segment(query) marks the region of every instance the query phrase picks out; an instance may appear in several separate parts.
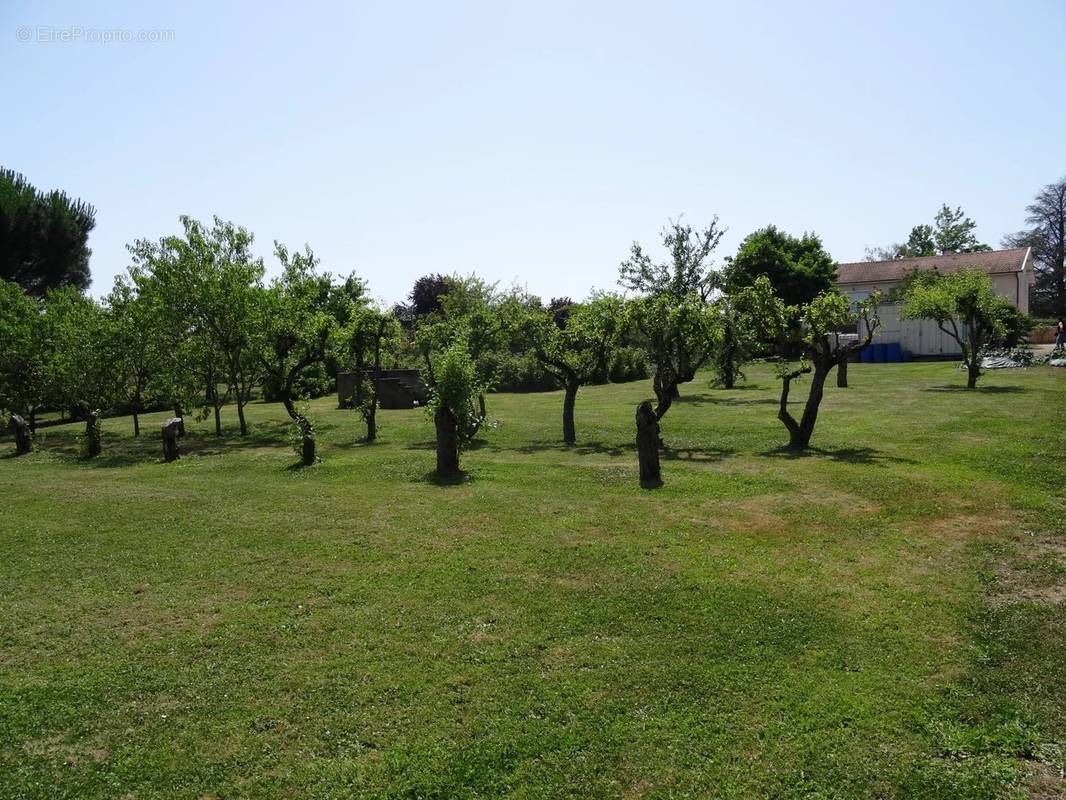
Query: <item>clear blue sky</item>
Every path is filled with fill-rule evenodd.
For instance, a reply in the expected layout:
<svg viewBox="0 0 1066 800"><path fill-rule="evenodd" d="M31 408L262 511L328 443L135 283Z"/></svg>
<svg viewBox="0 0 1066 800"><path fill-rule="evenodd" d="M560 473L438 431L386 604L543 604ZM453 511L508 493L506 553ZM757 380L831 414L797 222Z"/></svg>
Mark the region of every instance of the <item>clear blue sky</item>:
<svg viewBox="0 0 1066 800"><path fill-rule="evenodd" d="M178 215L222 216L251 228L271 270L272 240L312 245L332 273L359 272L383 300L399 300L421 273L474 271L505 286L515 281L544 296L585 296L591 287L612 288L631 240L651 243L668 217L680 215L697 225L717 213L728 230L718 261L750 231L771 222L795 233L813 229L838 261L862 259L864 247L904 239L913 224L929 220L942 202L963 205L990 244L1023 224L1024 206L1041 186L1066 175L1065 3L1059 0L1011 2L562 3L100 3L6 2L0 5L0 69L6 118L0 128L0 164L20 171L41 188L61 188L96 205L97 227L91 238L93 294L103 294L127 264L125 243L178 231ZM40 26L61 30L170 30L173 41L147 43L83 41L35 42Z"/></svg>

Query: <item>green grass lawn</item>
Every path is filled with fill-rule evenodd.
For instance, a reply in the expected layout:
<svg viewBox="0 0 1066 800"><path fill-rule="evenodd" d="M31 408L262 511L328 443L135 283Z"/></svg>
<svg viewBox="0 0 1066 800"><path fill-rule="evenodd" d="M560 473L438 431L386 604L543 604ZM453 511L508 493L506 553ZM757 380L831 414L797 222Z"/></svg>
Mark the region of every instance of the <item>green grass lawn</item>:
<svg viewBox="0 0 1066 800"><path fill-rule="evenodd" d="M193 425L179 463L160 462L159 415L148 416L139 441L125 417L104 422L104 455L90 463L78 457L76 424L41 430L34 455L0 460L0 797L14 798L868 797L1057 797L1066 731L1066 373L1046 367L988 374L976 393L960 390L965 377L950 364L851 365L851 389L828 388L810 456L791 458L776 449L788 438L775 417L778 387L768 368L751 368L747 386L723 392L701 375L664 419L664 488L645 492L637 486L633 407L651 393L648 383L585 388L577 399L578 446L561 446L561 393L489 396L490 430L463 457L466 481L435 483L432 424L423 410L381 412L381 441L364 446L359 418L327 397L313 403L322 464L297 469L280 405L251 405L252 435L214 438L207 422Z"/></svg>

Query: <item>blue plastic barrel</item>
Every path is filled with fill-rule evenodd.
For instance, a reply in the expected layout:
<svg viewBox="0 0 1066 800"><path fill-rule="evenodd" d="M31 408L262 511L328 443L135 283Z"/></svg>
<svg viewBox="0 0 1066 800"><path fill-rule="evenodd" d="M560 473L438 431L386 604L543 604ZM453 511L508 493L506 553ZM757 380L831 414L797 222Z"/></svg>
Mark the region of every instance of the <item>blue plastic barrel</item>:
<svg viewBox="0 0 1066 800"><path fill-rule="evenodd" d="M876 343L872 345L873 353L873 361L876 363L884 363L886 360L886 351L887 349L885 343Z"/></svg>
<svg viewBox="0 0 1066 800"><path fill-rule="evenodd" d="M891 342L886 344L886 356L885 360L890 363L898 363L902 361L902 351L901 344L897 342Z"/></svg>
<svg viewBox="0 0 1066 800"><path fill-rule="evenodd" d="M873 356L873 346L868 344L860 353L860 361L863 363L872 363L874 359Z"/></svg>

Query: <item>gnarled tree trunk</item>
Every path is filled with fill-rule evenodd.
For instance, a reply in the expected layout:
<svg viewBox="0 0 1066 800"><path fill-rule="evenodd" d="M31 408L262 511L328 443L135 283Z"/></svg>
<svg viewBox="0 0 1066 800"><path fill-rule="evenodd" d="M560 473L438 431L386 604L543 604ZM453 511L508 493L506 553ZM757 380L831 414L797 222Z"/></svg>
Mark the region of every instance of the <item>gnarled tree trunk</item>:
<svg viewBox="0 0 1066 800"><path fill-rule="evenodd" d="M797 422L788 410L787 405L791 380L810 370L797 371L784 376L778 417L785 424L790 436L788 449L792 451L801 451L808 448L816 424L819 407L824 395L824 384L829 372L836 362L822 363L815 364L812 375L811 386L801 419Z"/></svg>
<svg viewBox="0 0 1066 800"><path fill-rule="evenodd" d="M656 488L662 485L659 455L659 423L650 401L644 401L637 406L636 415L636 439L640 476L640 485L644 488Z"/></svg>
<svg viewBox="0 0 1066 800"><path fill-rule="evenodd" d="M237 403L236 401L239 421L239 425L240 435L243 436L247 435L248 431L247 424L244 412L244 407L245 403L241 398L238 391Z"/></svg>
<svg viewBox="0 0 1066 800"><path fill-rule="evenodd" d="M443 475L457 472L459 468L459 446L456 420L450 409L442 403L438 408L435 414L437 473Z"/></svg>
<svg viewBox="0 0 1066 800"><path fill-rule="evenodd" d="M653 380L653 389L656 395L657 403L654 410L656 420L660 420L666 414L675 398L680 397L676 380L662 379L657 372Z"/></svg>

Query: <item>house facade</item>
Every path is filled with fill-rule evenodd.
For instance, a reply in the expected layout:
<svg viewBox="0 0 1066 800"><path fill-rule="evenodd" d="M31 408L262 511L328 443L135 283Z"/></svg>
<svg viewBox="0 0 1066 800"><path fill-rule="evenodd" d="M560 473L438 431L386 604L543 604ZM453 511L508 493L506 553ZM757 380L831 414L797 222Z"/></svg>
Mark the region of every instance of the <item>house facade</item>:
<svg viewBox="0 0 1066 800"><path fill-rule="evenodd" d="M855 301L864 299L877 290L888 295L907 275L916 270L935 270L943 274L955 272L965 268L980 270L988 275L996 292L1021 311L1028 313L1030 291L1033 281L1033 264L1029 247L979 253L954 254L883 261L843 263L838 265L835 282L838 290ZM901 320L899 304L887 299L878 307L882 325L875 336L874 342L890 343L895 342L915 356L947 356L959 354L960 350L954 339L941 331L935 322L927 320Z"/></svg>

